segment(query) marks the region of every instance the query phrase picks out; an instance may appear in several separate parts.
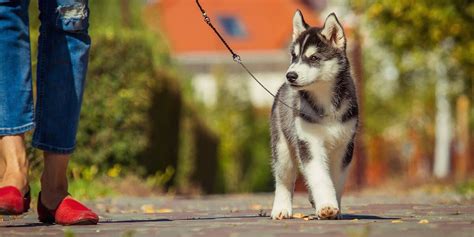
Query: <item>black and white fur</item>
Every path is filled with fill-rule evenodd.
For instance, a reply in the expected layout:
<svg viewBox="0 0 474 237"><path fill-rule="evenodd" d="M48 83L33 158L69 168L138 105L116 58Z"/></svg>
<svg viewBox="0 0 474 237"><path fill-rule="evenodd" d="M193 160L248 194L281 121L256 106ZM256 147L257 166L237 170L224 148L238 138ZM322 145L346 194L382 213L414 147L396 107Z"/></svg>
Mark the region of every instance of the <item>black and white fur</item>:
<svg viewBox="0 0 474 237"><path fill-rule="evenodd" d="M354 82L351 76L349 63L346 53L346 40L343 28L334 13L330 14L326 19L323 28L311 27L306 24L300 11L296 11L293 20L293 38L291 46L291 63L286 75L287 79L278 92L272 108L271 123L271 136L273 163L273 172L275 179L275 196L271 215L272 219L292 218L292 200L295 181L299 170L304 177L310 194L310 201L314 208L319 219L335 219L340 217L341 203L341 197L349 164L352 158L355 134L358 122L358 107Z"/></svg>

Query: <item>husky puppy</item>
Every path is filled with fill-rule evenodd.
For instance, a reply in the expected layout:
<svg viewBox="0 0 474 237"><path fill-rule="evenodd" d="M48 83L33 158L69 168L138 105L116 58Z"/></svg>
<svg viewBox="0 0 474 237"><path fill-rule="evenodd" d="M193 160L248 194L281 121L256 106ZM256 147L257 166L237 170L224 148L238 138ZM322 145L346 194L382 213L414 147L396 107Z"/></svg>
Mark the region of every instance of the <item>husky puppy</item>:
<svg viewBox="0 0 474 237"><path fill-rule="evenodd" d="M334 13L330 14L326 19L323 28L311 27L304 21L302 13L298 9L293 18L293 37L290 49L291 55L291 63L286 75L286 80L277 93L272 109L271 120L271 136L273 167L273 173L275 180L275 194L271 218L275 219L292 218L292 200L295 181L299 170L304 177L310 194L310 201L319 219L335 219L341 217L341 197L349 164L352 158L355 134L358 122L358 107L355 87L350 71L350 67L346 52L346 40L343 28Z"/></svg>

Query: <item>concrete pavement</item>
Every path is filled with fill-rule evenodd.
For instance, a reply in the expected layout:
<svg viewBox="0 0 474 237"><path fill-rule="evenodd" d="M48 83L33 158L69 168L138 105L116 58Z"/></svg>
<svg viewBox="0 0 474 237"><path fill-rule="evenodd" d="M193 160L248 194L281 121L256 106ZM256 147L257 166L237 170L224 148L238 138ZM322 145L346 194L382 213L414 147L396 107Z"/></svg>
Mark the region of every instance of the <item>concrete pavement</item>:
<svg viewBox="0 0 474 237"><path fill-rule="evenodd" d="M14 218L3 216L0 225L0 236L152 236L203 236L207 237L218 236L268 237L273 236L333 236L365 237L372 236L424 236L435 237L474 236L474 200L451 193L432 194L420 193L412 193L396 194L396 192L380 193L350 194L343 198L343 220L311 220L312 210L305 194L295 194L294 206L297 219L274 221L269 218L272 201L272 194L225 195L194 197L149 197L145 198L129 197L119 197L88 202L89 206L100 213L101 220L98 226L77 226L67 227L55 225L44 225L37 222L34 209L25 215Z"/></svg>

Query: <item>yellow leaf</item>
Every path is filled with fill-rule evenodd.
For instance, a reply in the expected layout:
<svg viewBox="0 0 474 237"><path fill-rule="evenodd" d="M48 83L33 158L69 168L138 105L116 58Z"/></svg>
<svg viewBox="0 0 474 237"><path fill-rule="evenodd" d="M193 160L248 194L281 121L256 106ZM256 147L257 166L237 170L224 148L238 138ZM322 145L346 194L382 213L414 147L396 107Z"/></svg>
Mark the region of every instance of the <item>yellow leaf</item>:
<svg viewBox="0 0 474 237"><path fill-rule="evenodd" d="M141 206L141 210L143 211L143 213L151 214L149 213L155 213L155 208L153 204L145 204Z"/></svg>
<svg viewBox="0 0 474 237"><path fill-rule="evenodd" d="M256 204L252 204L254 205L251 205L250 209L251 207L251 210L261 210L262 209L262 205Z"/></svg>
<svg viewBox="0 0 474 237"><path fill-rule="evenodd" d="M114 178L120 175L121 171L121 166L117 164L115 164L112 168L107 171L107 175L110 177Z"/></svg>
<svg viewBox="0 0 474 237"><path fill-rule="evenodd" d="M418 222L420 224L427 224L430 222L426 219L423 219Z"/></svg>
<svg viewBox="0 0 474 237"><path fill-rule="evenodd" d="M307 216L301 213L295 213L294 215L293 213L293 218L299 219L307 217Z"/></svg>
<svg viewBox="0 0 474 237"><path fill-rule="evenodd" d="M155 212L160 213L170 213L174 211L171 209L166 208L162 208L160 209L159 209Z"/></svg>
<svg viewBox="0 0 474 237"><path fill-rule="evenodd" d="M390 223L403 223L403 221L401 220L394 220Z"/></svg>

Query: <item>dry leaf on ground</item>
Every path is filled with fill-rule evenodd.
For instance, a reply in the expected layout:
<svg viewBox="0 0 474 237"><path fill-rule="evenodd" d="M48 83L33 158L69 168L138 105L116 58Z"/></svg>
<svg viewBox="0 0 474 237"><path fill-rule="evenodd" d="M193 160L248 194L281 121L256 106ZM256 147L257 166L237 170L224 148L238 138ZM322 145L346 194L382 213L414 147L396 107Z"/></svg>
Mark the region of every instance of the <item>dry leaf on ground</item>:
<svg viewBox="0 0 474 237"><path fill-rule="evenodd" d="M294 213L292 217L297 219L301 219L307 217L307 216L302 213Z"/></svg>

